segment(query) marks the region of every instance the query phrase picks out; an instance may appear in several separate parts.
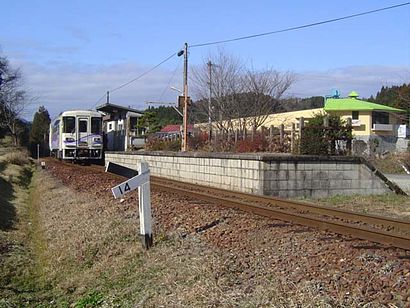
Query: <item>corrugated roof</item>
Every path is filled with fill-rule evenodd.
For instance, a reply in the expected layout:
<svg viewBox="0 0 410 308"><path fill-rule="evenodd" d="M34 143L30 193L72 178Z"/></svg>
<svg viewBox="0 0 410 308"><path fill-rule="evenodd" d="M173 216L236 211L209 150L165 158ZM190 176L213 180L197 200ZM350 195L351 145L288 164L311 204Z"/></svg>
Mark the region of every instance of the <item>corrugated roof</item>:
<svg viewBox="0 0 410 308"><path fill-rule="evenodd" d="M177 124L170 124L161 129L160 133L165 133L178 132L179 134L181 127L181 125ZM192 131L194 127L194 125L190 124L188 126L188 131Z"/></svg>
<svg viewBox="0 0 410 308"><path fill-rule="evenodd" d="M325 111L375 111L398 112L405 112L405 110L399 109L384 105L373 103L358 99L354 97L349 97L347 98L327 98L324 108Z"/></svg>

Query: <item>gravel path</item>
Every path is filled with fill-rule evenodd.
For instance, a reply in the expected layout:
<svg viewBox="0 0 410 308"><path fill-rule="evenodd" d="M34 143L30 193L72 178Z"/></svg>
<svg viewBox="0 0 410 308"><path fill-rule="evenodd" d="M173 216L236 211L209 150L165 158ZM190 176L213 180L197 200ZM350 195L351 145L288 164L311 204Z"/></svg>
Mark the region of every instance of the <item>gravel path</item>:
<svg viewBox="0 0 410 308"><path fill-rule="evenodd" d="M226 259L226 266L220 274L222 278L230 272L235 272L238 278L238 283L244 284L243 293L265 279L275 279L283 282L283 292L302 292L307 287L325 299L332 306L348 305L353 306L371 303L375 306L393 304L398 307L410 307L410 252L349 238L326 232L321 232L301 226L257 216L181 197L177 195L152 190L152 204L154 219L154 232L178 235L182 239L193 236L221 251ZM123 181L119 178L108 174L103 175L87 168L78 171L81 166L68 166L59 164L55 161L47 160L48 171L67 185L78 191L86 192L104 199L108 207L121 202L113 199L110 188ZM131 193L122 201L121 208L136 219L136 193Z"/></svg>

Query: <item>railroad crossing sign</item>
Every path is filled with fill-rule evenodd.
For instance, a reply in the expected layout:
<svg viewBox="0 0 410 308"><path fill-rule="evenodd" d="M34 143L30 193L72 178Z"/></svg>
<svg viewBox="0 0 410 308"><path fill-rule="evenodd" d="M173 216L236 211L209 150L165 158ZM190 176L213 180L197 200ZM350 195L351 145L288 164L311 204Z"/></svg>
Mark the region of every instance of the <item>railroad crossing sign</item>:
<svg viewBox="0 0 410 308"><path fill-rule="evenodd" d="M143 247L148 250L153 244L152 223L150 191L150 173L148 165L146 162L140 162L138 166L138 170L136 170L110 162L107 163L106 172L109 172L130 178L130 179L112 188L112 193L116 199L138 188L139 211L140 223L140 235Z"/></svg>

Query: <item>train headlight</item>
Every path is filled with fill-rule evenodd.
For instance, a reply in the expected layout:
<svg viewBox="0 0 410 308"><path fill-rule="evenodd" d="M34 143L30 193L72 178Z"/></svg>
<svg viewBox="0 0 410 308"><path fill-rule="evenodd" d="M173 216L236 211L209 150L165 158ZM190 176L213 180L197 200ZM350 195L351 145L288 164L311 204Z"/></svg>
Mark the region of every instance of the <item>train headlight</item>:
<svg viewBox="0 0 410 308"><path fill-rule="evenodd" d="M67 142L75 142L75 139L70 137L66 137L65 140Z"/></svg>
<svg viewBox="0 0 410 308"><path fill-rule="evenodd" d="M95 142L101 142L101 138L99 137L94 137L93 140Z"/></svg>

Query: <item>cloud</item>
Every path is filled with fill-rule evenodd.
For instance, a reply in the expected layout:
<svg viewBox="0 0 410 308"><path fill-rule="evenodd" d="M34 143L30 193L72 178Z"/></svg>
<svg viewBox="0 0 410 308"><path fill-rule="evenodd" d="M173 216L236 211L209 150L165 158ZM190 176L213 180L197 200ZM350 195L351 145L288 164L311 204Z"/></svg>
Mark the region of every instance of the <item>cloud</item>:
<svg viewBox="0 0 410 308"><path fill-rule="evenodd" d="M53 65L40 65L29 62L12 61L13 65L21 68L25 81L25 85L29 90L30 95L37 98L36 103L32 105L31 113L25 117L30 121L39 105L44 105L53 117L62 111L73 109L89 109L105 102L105 92L129 81L144 72L151 67L134 63L120 63L113 65L70 65L57 62ZM296 72L296 81L286 95L302 97L329 95L332 89L339 89L342 95L347 95L350 91L355 90L363 97L368 97L377 93L383 85L401 84L405 82L410 82L410 67L380 66L352 66L322 71ZM149 101L176 102L178 93L169 89L170 85L179 87L182 83L182 67L176 73L171 69L158 68L144 77L121 89L110 94L111 102L117 104L128 106L143 110L148 106L145 102Z"/></svg>
<svg viewBox="0 0 410 308"><path fill-rule="evenodd" d="M330 94L332 89L338 89L343 96L354 90L359 93L361 97L369 97L376 94L382 86L390 86L410 82L410 66L355 66L339 68L323 71L314 71L297 73L295 82L287 95L300 97L319 96Z"/></svg>
<svg viewBox="0 0 410 308"><path fill-rule="evenodd" d="M21 68L24 78L25 85L31 97L36 97L36 101L31 108L31 114L27 114L26 119L31 120L39 105L45 105L52 117L65 110L80 109L91 109L98 105L105 103L105 92L129 81L150 68L133 63L124 63L108 66L86 65L71 65L57 64L53 67L40 65L27 62L21 62L13 61L13 66ZM157 69L144 77L117 91L110 93L110 101L116 104L133 106L134 108L143 110L147 108L146 101L153 101L176 102L177 94L169 89L169 83L172 72L162 69ZM179 76L175 76L172 85L179 85L181 81Z"/></svg>
<svg viewBox="0 0 410 308"><path fill-rule="evenodd" d="M90 42L90 38L88 34L83 29L73 26L66 26L65 29L72 37L84 43L88 43Z"/></svg>

